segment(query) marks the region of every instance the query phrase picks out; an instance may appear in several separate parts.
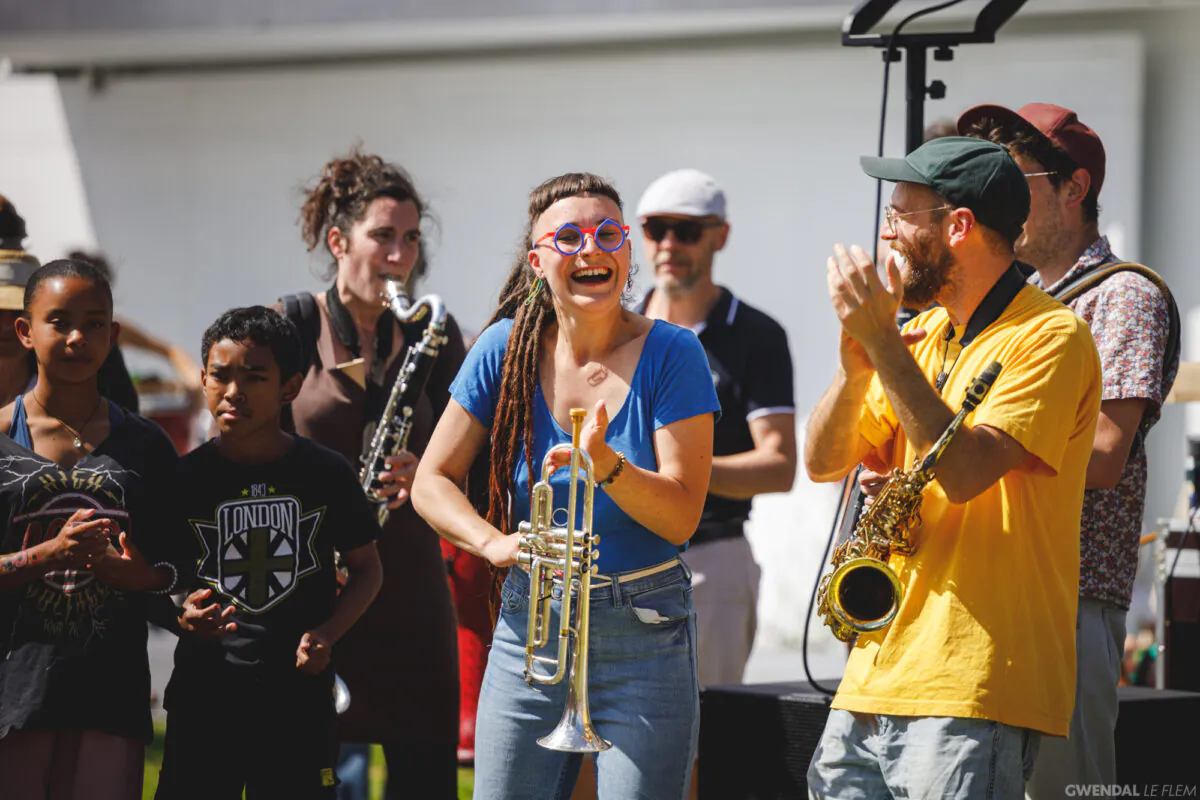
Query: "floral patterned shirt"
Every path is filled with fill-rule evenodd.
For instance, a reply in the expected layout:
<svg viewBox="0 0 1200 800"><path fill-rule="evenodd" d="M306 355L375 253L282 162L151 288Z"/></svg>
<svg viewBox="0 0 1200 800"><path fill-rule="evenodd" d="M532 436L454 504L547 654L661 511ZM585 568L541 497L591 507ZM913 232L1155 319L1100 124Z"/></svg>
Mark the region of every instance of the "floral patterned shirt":
<svg viewBox="0 0 1200 800"><path fill-rule="evenodd" d="M1138 398L1147 400L1141 428L1135 436L1123 474L1114 488L1086 490L1080 530L1081 544L1080 596L1099 599L1129 608L1137 564L1147 482L1147 462L1144 439L1147 429L1159 419L1163 402L1175 380L1179 362L1177 354L1167 366L1163 364L1170 323L1168 304L1159 289L1147 278L1129 271L1114 275L1070 302L1070 307L1089 325L1100 354L1103 374L1103 401ZM1060 287L1103 264L1117 261L1105 236L1093 243L1063 278L1045 290L1052 294ZM1041 287L1040 277L1035 274L1029 281Z"/></svg>

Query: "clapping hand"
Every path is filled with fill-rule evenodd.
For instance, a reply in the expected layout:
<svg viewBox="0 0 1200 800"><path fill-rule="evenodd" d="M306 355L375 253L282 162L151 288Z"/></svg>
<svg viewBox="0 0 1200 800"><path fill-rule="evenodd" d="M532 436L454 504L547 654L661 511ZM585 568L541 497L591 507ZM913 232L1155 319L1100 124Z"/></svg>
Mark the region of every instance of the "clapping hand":
<svg viewBox="0 0 1200 800"><path fill-rule="evenodd" d="M110 549L111 535L115 528L113 521L107 518L91 519L95 513L95 509L81 509L74 512L51 542L52 546L47 556L49 560L63 562L63 566L78 569L91 569L92 563L103 555Z"/></svg>

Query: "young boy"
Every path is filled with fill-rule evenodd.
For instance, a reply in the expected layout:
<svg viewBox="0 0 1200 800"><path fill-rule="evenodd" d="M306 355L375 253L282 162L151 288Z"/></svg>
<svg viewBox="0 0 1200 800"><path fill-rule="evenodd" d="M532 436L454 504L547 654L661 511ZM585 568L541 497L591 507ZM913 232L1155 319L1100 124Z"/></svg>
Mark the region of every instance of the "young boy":
<svg viewBox="0 0 1200 800"><path fill-rule="evenodd" d="M382 573L375 543L379 524L345 458L305 438L289 435L280 428L280 410L300 391L302 348L297 330L284 316L262 306L226 311L204 334L202 375L207 407L218 423L220 435L183 458L180 465L181 508L197 546L196 586L211 590L212 607L184 614L173 674L164 698L169 718L157 800L241 798L244 786L249 797L333 798L336 786L332 648L368 607L380 588ZM338 594L334 550L340 554L349 574L345 585Z"/></svg>

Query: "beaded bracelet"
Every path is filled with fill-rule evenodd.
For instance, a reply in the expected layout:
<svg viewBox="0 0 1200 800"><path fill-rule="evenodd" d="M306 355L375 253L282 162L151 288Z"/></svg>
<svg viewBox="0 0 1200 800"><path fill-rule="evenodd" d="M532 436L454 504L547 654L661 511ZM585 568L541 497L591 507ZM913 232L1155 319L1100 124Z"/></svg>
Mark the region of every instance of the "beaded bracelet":
<svg viewBox="0 0 1200 800"><path fill-rule="evenodd" d="M178 582L178 573L175 567L171 563L165 562L158 562L152 565L152 569L156 570L160 567L165 567L171 571L172 575L172 579L166 588L158 590L154 590L149 593L154 594L169 594L173 592Z"/></svg>
<svg viewBox="0 0 1200 800"><path fill-rule="evenodd" d="M597 488L603 488L612 484L621 473L625 464L626 457L623 452L617 450L617 463L613 470L608 477L596 484Z"/></svg>

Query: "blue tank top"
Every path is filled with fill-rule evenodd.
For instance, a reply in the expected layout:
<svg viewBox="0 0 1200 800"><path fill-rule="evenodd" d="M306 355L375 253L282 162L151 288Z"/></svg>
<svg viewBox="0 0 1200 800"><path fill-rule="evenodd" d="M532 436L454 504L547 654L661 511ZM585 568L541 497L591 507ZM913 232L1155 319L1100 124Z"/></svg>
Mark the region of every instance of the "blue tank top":
<svg viewBox="0 0 1200 800"><path fill-rule="evenodd" d="M32 451L34 448L28 424L27 417L23 401L23 395L18 395L14 402L14 413L7 434L12 439L20 446ZM115 428L123 422L123 414L115 403L109 402L110 430Z"/></svg>

